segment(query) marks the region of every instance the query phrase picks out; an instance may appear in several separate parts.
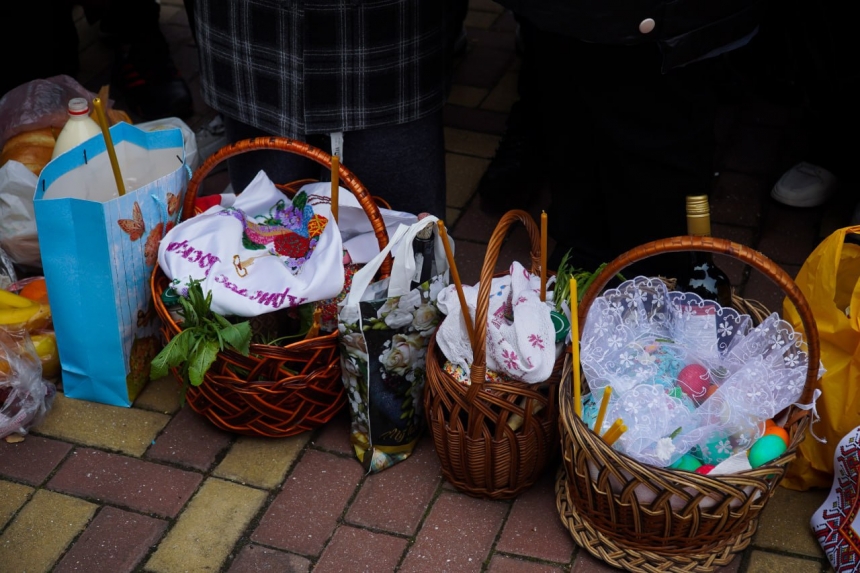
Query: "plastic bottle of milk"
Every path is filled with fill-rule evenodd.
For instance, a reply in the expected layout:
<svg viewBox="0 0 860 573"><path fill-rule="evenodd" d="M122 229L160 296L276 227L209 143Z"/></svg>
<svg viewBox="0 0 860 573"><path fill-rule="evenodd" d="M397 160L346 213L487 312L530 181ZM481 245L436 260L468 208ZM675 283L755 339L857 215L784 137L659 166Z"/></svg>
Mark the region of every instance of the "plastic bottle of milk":
<svg viewBox="0 0 860 573"><path fill-rule="evenodd" d="M97 135L101 134L101 127L90 117L88 103L85 98L78 97L70 99L68 106L69 119L58 136L52 155L52 159Z"/></svg>

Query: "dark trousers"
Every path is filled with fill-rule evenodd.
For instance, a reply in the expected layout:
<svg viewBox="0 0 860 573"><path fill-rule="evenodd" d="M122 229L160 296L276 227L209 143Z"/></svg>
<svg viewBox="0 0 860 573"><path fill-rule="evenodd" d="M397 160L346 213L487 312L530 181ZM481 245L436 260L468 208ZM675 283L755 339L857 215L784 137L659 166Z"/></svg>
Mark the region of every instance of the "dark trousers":
<svg viewBox="0 0 860 573"><path fill-rule="evenodd" d="M715 144L713 131L717 100L712 77L713 60L698 62L665 74L661 73L661 55L656 45L622 46L592 44L543 32L524 35L529 42L525 48L538 88L535 93L542 116L542 130L548 150L551 203L548 212L549 235L559 244L547 265L555 269L563 253L571 248L574 265L589 270L638 245L661 238L686 234L685 195L710 193L712 187ZM660 256L639 267L654 273L668 274L678 262L676 257Z"/></svg>
<svg viewBox="0 0 860 573"><path fill-rule="evenodd" d="M446 199L445 154L442 110L419 120L409 123L344 133L342 165L348 168L374 196L380 197L389 203L393 209L418 214L426 211L444 221ZM228 162L231 183L235 192L241 192L262 168L274 183L285 183L302 179L330 180L330 172L309 159L287 152L266 150L249 152L230 158ZM225 116L224 120L228 140L232 142L269 134ZM326 135L311 135L306 142L331 153L330 137Z"/></svg>

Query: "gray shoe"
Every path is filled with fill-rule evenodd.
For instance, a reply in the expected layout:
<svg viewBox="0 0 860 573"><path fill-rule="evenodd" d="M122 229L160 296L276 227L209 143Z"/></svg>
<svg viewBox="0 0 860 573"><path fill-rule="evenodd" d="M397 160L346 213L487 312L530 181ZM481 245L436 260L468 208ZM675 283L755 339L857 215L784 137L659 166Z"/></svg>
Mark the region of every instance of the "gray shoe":
<svg viewBox="0 0 860 573"><path fill-rule="evenodd" d="M821 167L805 162L801 162L784 173L774 186L771 192L772 198L781 203L794 207L816 207L827 201L833 193L837 180L833 173Z"/></svg>

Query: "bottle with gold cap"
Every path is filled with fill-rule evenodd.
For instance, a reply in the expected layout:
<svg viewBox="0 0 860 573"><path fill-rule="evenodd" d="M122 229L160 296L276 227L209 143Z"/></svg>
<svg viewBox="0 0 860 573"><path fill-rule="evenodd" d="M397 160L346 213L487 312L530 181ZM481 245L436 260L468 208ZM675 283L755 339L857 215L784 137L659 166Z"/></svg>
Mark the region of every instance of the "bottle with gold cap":
<svg viewBox="0 0 860 573"><path fill-rule="evenodd" d="M696 293L704 299L714 300L724 307L731 306L732 291L730 281L727 276L714 262L712 252L691 251L689 266L684 269L679 269L677 289L683 291ZM689 235L702 236L711 236L710 208L707 195L686 196L687 231Z"/></svg>

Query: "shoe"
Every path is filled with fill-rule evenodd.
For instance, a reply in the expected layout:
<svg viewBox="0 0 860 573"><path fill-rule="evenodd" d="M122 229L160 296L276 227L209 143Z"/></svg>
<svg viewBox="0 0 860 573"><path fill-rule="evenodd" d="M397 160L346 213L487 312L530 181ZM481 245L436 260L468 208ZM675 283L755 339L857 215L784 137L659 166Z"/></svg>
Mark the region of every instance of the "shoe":
<svg viewBox="0 0 860 573"><path fill-rule="evenodd" d="M538 198L544 181L539 140L530 129L529 122L523 117L524 113L521 101L517 101L511 109L505 131L501 139L491 162L478 184L478 192L481 210L490 214L503 214L512 209L528 209Z"/></svg>
<svg viewBox="0 0 860 573"><path fill-rule="evenodd" d="M214 153L228 144L222 116L219 114L206 125L196 132L196 138L198 150L198 156L200 164L204 162ZM221 163L226 166L226 162Z"/></svg>
<svg viewBox="0 0 860 573"><path fill-rule="evenodd" d="M141 41L119 49L114 70L114 84L125 99L128 108L146 120L151 120L169 117L189 118L193 113L193 99L187 84L179 73L164 45L156 39Z"/></svg>
<svg viewBox="0 0 860 573"><path fill-rule="evenodd" d="M800 162L782 175L771 191L772 198L781 203L795 207L815 207L824 203L831 196L837 181L835 176L828 170L806 162Z"/></svg>

